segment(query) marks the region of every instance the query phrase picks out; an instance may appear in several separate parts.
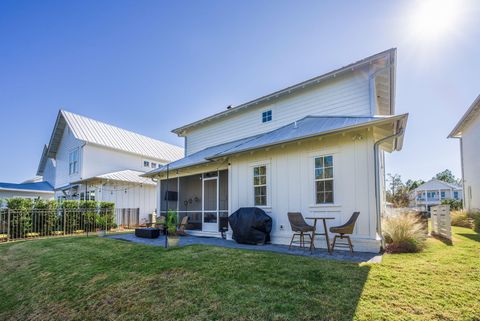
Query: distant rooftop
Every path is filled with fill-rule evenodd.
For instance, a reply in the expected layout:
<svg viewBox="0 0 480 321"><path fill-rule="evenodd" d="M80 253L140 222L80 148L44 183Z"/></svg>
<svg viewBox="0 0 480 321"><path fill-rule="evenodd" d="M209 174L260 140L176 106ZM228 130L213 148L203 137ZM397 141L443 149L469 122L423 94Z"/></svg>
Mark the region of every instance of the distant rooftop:
<svg viewBox="0 0 480 321"><path fill-rule="evenodd" d="M0 182L0 190L15 191L28 191L43 192L47 193L49 192L53 193L53 187L47 182L22 183L10 183Z"/></svg>

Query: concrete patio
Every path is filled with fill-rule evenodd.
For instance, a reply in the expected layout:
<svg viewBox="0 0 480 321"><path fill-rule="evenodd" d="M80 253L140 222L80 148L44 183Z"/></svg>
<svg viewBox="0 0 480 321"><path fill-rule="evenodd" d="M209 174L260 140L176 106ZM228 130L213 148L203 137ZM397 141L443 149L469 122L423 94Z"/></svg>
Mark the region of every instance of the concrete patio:
<svg viewBox="0 0 480 321"><path fill-rule="evenodd" d="M227 240L219 238L209 237L187 236L182 236L180 239L179 246L202 245L216 246L228 248L258 251L266 251L285 254L310 257L324 259L348 261L358 263L365 262L376 263L380 263L382 258L381 254L375 253L355 252L353 256L347 251L335 250L332 255L328 253L326 249L316 249L312 254L310 251L293 247L290 251L286 245L275 245L271 244L265 245L255 245L239 244L232 240ZM106 238L114 239L155 246L164 246L166 237L162 236L156 239L137 238L134 234L120 234L118 235L107 235Z"/></svg>

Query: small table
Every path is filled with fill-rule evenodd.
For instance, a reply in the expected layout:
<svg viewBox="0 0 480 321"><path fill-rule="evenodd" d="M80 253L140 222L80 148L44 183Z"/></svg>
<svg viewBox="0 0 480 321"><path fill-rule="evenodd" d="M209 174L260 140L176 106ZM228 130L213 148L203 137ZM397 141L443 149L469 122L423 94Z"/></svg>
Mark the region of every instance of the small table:
<svg viewBox="0 0 480 321"><path fill-rule="evenodd" d="M160 229L154 228L139 228L135 229L135 236L141 238L147 238L151 239L158 238L159 236Z"/></svg>
<svg viewBox="0 0 480 321"><path fill-rule="evenodd" d="M312 247L314 247L314 243L315 235L325 236L327 245L327 250L331 255L331 251L330 246L328 233L326 224L326 220L333 220L336 218L330 217L306 217L306 219L309 219L314 220L314 233L312 234L312 238L310 247L310 251L312 251ZM318 219L323 221L324 233L316 233L316 228Z"/></svg>

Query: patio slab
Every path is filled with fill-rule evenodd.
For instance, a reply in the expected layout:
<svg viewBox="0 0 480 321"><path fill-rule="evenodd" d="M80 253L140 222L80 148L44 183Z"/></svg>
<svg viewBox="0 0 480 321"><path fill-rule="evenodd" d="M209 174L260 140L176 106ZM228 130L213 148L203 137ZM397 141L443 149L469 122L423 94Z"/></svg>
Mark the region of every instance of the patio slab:
<svg viewBox="0 0 480 321"><path fill-rule="evenodd" d="M256 251L266 251L285 254L318 258L336 260L347 261L359 263L363 262L376 263L381 263L382 255L377 253L355 252L353 256L347 251L335 250L333 254L329 254L326 249L316 249L312 254L310 251L292 247L290 251L287 245L268 244L266 245L255 245L239 244L232 240L228 240L212 237L186 236L180 237L179 246L202 245L206 245L237 249L251 250ZM164 246L166 237L162 236L156 239L151 239L139 238L132 234L122 234L118 235L108 235L104 237L155 246Z"/></svg>

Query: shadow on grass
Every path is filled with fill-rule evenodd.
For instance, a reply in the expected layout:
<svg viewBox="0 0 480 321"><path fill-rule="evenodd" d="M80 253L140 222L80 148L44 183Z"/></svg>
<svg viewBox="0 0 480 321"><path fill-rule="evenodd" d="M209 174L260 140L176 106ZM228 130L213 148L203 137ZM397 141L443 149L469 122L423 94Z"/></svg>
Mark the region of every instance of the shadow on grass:
<svg viewBox="0 0 480 321"><path fill-rule="evenodd" d="M446 238L440 235L437 235L432 233L431 236L433 238L442 242L446 245L451 246L453 246L453 244L452 240Z"/></svg>
<svg viewBox="0 0 480 321"><path fill-rule="evenodd" d="M479 242L480 242L480 234L475 232L473 233L458 233L457 235L464 237L465 237L474 241Z"/></svg>

